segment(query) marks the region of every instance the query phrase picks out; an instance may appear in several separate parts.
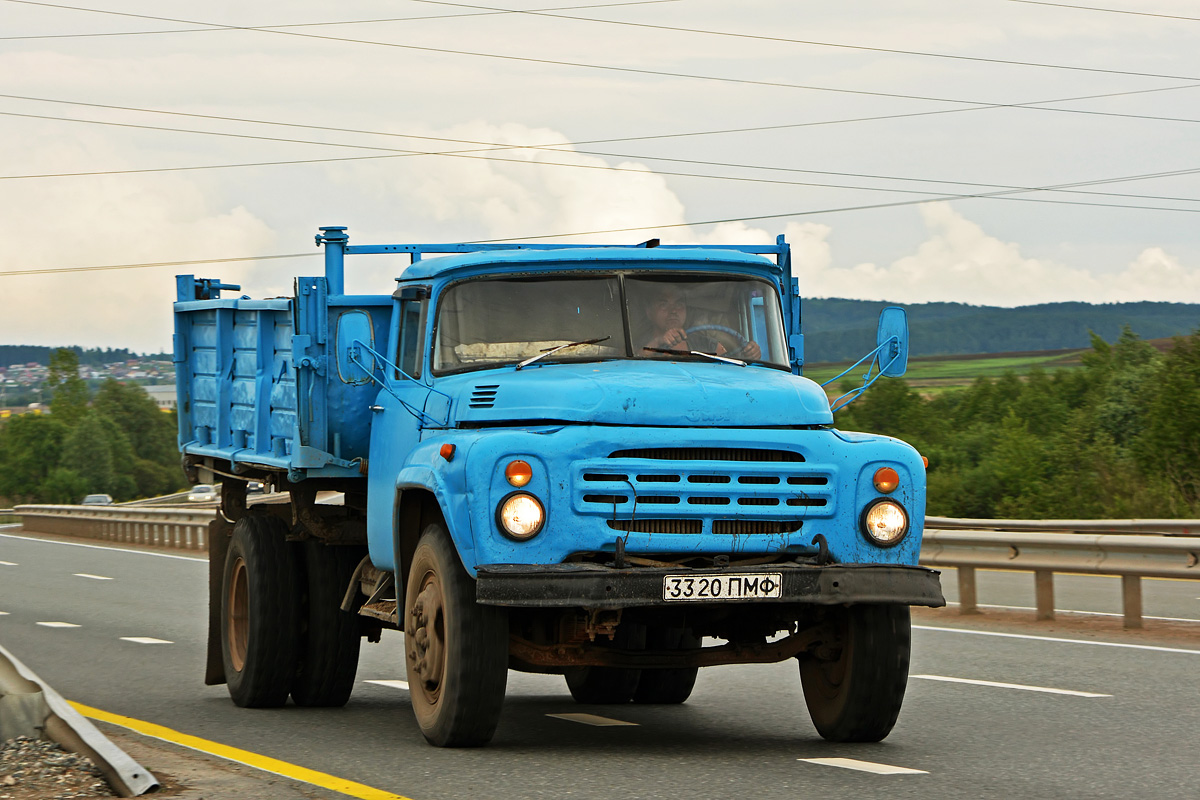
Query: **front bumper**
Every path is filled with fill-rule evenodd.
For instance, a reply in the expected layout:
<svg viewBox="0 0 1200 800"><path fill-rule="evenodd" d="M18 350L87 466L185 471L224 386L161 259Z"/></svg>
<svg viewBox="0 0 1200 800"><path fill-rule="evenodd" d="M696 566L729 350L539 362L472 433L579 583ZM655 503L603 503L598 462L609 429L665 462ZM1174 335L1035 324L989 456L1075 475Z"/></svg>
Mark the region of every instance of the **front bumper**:
<svg viewBox="0 0 1200 800"><path fill-rule="evenodd" d="M886 603L935 607L945 606L938 571L919 566L864 564L801 565L791 563L690 569L679 567L643 567L622 569L582 563L542 565L491 564L477 567L477 599L480 604L515 607L579 607L589 609L611 609L653 606L691 606L720 603L783 603L824 605ZM783 583L779 598L715 600L684 602L667 601L663 595L664 577L682 575L698 577L750 573L782 573Z"/></svg>

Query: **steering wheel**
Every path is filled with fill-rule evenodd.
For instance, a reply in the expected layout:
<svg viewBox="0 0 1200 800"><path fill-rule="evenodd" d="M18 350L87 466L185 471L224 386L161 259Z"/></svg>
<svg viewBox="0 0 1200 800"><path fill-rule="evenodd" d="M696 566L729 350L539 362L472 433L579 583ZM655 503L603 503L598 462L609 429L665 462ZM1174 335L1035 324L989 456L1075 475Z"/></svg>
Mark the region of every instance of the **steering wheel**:
<svg viewBox="0 0 1200 800"><path fill-rule="evenodd" d="M737 357L746 347L750 343L749 339L736 330L726 326L714 324L705 324L691 327L684 330L685 336L689 336L693 333L702 332L716 332L725 334L731 337L736 344L734 349L723 355L730 357Z"/></svg>

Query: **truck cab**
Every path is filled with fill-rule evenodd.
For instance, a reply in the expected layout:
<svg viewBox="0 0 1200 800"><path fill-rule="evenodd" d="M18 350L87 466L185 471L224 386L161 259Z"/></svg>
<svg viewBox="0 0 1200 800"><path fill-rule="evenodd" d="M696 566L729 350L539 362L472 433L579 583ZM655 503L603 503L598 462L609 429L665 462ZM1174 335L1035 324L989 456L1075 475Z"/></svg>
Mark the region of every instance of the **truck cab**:
<svg viewBox="0 0 1200 800"><path fill-rule="evenodd" d="M283 302L197 298L215 284L181 277L176 360L203 367L181 380L180 446L197 477L223 473L227 484L262 479L290 493L291 501L257 513L244 504L245 491L224 491L213 547L209 682L227 681L239 705L278 705L283 684L300 705L336 704L348 696L360 639L390 628L404 631L405 662L415 715L426 738L437 746L477 745L490 740L499 719L508 669L560 673L578 702L670 704L687 701L700 666L796 659L810 716L823 737L840 741L879 740L888 734L900 710L909 663L909 605L944 605L936 572L917 566L926 499L924 461L911 446L891 438L837 430L825 389L804 377L800 306L787 244L735 246L350 245L345 229L334 227L317 236L326 251L326 277L297 279L296 296ZM392 295L348 296L343 290L346 255L409 254ZM888 313L872 361L882 375L900 374L907 351L907 329ZM232 380L222 400L221 352L211 365L195 346L203 313L214 312L212 350L220 351L221 307L226 309ZM254 628L255 607L298 631L278 657ZM323 489L341 491L342 505L321 507L316 498ZM244 339L242 392L238 393L238 314ZM215 426L196 425L210 395ZM246 413L238 435L238 396Z"/></svg>

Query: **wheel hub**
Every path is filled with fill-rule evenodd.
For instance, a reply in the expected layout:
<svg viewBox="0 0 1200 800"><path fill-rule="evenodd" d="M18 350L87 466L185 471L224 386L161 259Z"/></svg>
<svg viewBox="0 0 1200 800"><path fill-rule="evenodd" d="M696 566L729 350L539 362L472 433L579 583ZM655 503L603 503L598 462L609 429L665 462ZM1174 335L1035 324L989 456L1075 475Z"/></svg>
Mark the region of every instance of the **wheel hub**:
<svg viewBox="0 0 1200 800"><path fill-rule="evenodd" d="M406 637L410 669L419 680L430 700L434 701L440 689L445 661L445 632L442 595L439 583L431 576L414 601L409 613L411 624L412 635Z"/></svg>

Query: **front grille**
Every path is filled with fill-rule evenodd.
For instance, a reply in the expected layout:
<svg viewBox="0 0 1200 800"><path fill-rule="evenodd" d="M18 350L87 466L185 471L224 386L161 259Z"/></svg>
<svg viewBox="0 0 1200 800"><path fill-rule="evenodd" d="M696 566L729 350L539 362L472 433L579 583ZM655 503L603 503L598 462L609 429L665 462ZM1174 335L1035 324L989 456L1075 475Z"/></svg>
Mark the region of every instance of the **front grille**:
<svg viewBox="0 0 1200 800"><path fill-rule="evenodd" d="M803 519L831 517L835 512L836 467L807 462L801 453L777 449L665 447L614 451L609 457L576 462L572 471L573 503L578 514L601 518L614 530L650 533L705 533L737 535L774 535L799 531Z"/></svg>
<svg viewBox="0 0 1200 800"><path fill-rule="evenodd" d="M698 534L703 532L703 521L696 519L632 519L630 520L609 520L607 523L610 528L626 532L630 532L666 534L672 533L683 534Z"/></svg>
<svg viewBox="0 0 1200 800"><path fill-rule="evenodd" d="M612 459L649 459L679 461L725 461L758 463L765 462L804 462L804 457L797 452L769 449L731 448L705 448L682 447L678 448L655 448L617 451L608 456Z"/></svg>
<svg viewBox="0 0 1200 800"><path fill-rule="evenodd" d="M800 530L803 523L799 520L769 521L741 520L713 520L713 534L738 535L761 535L790 533Z"/></svg>

